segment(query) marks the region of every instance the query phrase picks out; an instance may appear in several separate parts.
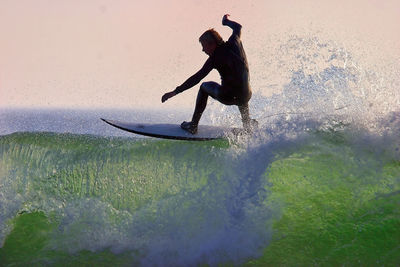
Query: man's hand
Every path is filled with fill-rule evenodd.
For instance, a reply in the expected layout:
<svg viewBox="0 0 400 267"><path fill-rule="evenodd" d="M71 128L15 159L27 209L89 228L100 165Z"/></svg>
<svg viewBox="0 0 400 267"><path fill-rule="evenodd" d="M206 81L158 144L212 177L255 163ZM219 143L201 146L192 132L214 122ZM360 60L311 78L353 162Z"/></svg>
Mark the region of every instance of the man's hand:
<svg viewBox="0 0 400 267"><path fill-rule="evenodd" d="M161 100L162 102L163 103L169 99L170 98L176 95L177 94L173 91L166 93L163 95Z"/></svg>
<svg viewBox="0 0 400 267"><path fill-rule="evenodd" d="M222 25L226 25L227 20L228 22L228 18L230 15L229 14L225 14L223 17L222 21Z"/></svg>

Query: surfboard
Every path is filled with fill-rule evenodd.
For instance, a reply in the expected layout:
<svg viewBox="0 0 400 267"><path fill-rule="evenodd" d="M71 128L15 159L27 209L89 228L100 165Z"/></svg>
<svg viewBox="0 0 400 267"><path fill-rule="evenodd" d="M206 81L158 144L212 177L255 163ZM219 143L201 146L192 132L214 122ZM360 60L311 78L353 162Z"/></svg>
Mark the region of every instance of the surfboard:
<svg viewBox="0 0 400 267"><path fill-rule="evenodd" d="M204 125L199 125L197 134L192 134L184 130L177 124L163 124L141 123L122 122L114 120L110 120L101 118L106 123L119 129L141 135L159 138L168 139L182 140L201 141L213 140L218 139L226 139L230 136L237 135L245 131L242 129L238 128L218 126Z"/></svg>

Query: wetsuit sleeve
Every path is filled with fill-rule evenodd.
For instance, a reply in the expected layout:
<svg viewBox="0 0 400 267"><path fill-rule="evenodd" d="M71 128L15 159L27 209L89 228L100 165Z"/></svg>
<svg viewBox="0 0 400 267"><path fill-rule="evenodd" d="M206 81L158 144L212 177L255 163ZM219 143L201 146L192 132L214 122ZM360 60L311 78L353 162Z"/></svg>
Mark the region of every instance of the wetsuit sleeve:
<svg viewBox="0 0 400 267"><path fill-rule="evenodd" d="M242 26L238 23L230 20L229 19L225 19L223 25L230 27L233 31L233 32L230 38L229 39L236 36L240 38L241 34L241 30Z"/></svg>
<svg viewBox="0 0 400 267"><path fill-rule="evenodd" d="M190 77L181 85L177 87L174 91L177 94L182 92L192 87L200 82L213 68L213 62L211 57L208 58L208 59L200 70L196 73Z"/></svg>

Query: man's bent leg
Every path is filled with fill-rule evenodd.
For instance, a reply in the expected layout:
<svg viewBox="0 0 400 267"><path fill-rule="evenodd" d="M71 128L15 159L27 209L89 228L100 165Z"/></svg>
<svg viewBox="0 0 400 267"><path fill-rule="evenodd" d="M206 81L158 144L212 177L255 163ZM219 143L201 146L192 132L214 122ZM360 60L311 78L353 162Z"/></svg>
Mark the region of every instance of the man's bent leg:
<svg viewBox="0 0 400 267"><path fill-rule="evenodd" d="M214 82L206 82L202 83L198 92L197 98L196 101L196 105L192 119L192 123L196 125L198 125L198 124L207 104L208 96L210 96L214 98L218 98L219 91L221 86L218 83Z"/></svg>

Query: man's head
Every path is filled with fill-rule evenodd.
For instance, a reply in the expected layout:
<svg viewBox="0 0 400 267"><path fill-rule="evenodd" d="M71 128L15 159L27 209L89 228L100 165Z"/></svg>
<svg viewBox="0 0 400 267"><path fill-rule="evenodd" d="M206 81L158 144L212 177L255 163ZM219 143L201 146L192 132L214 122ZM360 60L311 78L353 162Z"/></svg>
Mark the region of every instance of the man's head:
<svg viewBox="0 0 400 267"><path fill-rule="evenodd" d="M206 31L200 36L199 40L203 48L203 50L208 56L212 55L216 47L220 45L224 42L221 36L220 36L218 32L217 33L214 29L210 29Z"/></svg>

